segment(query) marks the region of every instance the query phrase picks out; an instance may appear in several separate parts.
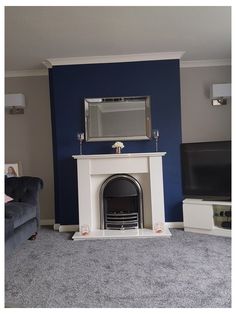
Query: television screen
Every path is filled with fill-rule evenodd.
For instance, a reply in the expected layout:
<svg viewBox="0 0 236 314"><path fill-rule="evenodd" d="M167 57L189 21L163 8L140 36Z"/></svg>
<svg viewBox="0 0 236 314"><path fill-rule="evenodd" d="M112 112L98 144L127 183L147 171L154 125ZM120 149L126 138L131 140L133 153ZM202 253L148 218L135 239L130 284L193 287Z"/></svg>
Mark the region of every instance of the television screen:
<svg viewBox="0 0 236 314"><path fill-rule="evenodd" d="M197 198L202 198L206 200L224 200L226 201L231 199L231 141L222 141L218 142L211 142L189 143L181 144L182 179L183 191L184 197Z"/></svg>

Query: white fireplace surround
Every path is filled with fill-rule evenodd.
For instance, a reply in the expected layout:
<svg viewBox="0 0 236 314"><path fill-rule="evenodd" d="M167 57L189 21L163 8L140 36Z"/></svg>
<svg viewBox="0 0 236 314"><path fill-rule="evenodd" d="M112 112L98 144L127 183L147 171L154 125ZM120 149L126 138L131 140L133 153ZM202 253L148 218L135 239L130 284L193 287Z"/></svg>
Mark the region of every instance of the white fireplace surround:
<svg viewBox="0 0 236 314"><path fill-rule="evenodd" d="M88 155L73 155L72 157L77 160L78 191L79 213L79 228L83 225L89 225L90 231L89 235L83 236L78 232L74 233L73 240L101 238L137 237L147 237L170 236L169 230L165 224L163 181L162 158L166 153L164 152L157 152L155 153L135 153ZM144 223L144 229L122 230L100 230L100 205L99 194L102 183L110 176L115 174L128 174L137 179L141 186L143 191ZM164 223L164 231L161 233L155 233L152 226L157 223Z"/></svg>

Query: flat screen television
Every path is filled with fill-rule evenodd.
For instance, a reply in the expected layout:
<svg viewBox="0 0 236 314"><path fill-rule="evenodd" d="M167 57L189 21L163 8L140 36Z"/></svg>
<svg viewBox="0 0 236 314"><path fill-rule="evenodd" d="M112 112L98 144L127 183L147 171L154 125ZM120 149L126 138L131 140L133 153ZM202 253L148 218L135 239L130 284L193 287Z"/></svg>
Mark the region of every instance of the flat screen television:
<svg viewBox="0 0 236 314"><path fill-rule="evenodd" d="M205 200L220 201L231 201L231 141L219 141L217 142L210 142L188 143L181 144L181 154L182 176L182 184L184 197L191 198L200 198Z"/></svg>

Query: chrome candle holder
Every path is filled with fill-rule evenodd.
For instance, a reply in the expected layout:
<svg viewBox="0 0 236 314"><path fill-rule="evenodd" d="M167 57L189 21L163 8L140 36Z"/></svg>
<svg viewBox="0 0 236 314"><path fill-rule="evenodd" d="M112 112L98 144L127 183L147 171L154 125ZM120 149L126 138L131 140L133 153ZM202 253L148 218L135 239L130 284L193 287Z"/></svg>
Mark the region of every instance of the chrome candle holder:
<svg viewBox="0 0 236 314"><path fill-rule="evenodd" d="M78 141L79 139L80 147L80 155L82 155L82 143L84 139L84 133L80 132L82 133L78 133L77 136Z"/></svg>
<svg viewBox="0 0 236 314"><path fill-rule="evenodd" d="M152 134L154 139L155 139L155 151L158 152L158 146L159 134L159 130L157 129L153 129L153 130Z"/></svg>

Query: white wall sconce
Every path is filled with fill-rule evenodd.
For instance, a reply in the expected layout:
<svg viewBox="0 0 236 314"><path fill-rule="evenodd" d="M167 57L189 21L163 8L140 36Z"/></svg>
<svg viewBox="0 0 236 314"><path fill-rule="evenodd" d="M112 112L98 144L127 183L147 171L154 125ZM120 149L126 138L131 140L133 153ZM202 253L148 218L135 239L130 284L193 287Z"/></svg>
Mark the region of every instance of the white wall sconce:
<svg viewBox="0 0 236 314"><path fill-rule="evenodd" d="M11 114L22 114L24 113L25 103L25 96L22 94L6 94L5 97L5 107L8 113Z"/></svg>
<svg viewBox="0 0 236 314"><path fill-rule="evenodd" d="M215 106L226 105L228 102L228 100L231 96L231 85L230 83L227 83L223 84L213 84L211 90L211 102L213 106Z"/></svg>

